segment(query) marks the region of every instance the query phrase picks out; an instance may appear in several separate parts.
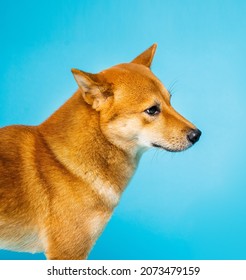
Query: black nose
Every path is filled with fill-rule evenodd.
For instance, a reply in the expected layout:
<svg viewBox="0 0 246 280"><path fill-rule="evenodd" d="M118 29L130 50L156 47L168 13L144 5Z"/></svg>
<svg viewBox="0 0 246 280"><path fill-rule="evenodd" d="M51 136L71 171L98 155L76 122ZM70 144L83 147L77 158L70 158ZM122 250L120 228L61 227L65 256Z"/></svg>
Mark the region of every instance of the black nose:
<svg viewBox="0 0 246 280"><path fill-rule="evenodd" d="M201 132L199 129L194 129L190 130L190 131L187 136L188 140L193 144L197 142L199 139L202 133Z"/></svg>

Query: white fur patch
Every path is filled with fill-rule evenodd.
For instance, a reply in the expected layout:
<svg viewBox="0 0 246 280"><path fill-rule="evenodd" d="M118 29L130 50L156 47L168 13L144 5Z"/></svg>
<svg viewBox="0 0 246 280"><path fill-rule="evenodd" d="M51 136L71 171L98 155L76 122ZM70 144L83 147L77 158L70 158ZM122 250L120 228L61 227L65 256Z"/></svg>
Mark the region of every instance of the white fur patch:
<svg viewBox="0 0 246 280"><path fill-rule="evenodd" d="M9 237L5 239L4 238L0 239L0 246L1 248L5 248L11 250L25 252L29 252L34 253L43 251L43 246L38 237L38 234L30 232L30 233L21 232L20 228L19 230L18 228L18 233L13 234L12 232L8 235Z"/></svg>
<svg viewBox="0 0 246 280"><path fill-rule="evenodd" d="M86 178L88 181L88 182L94 190L95 192L99 194L99 195L110 207L114 207L118 204L120 197L120 193L116 191L117 187L118 186L115 186L108 181L104 181L99 177L94 178L91 180L92 179L88 177L90 176L86 176Z"/></svg>
<svg viewBox="0 0 246 280"><path fill-rule="evenodd" d="M101 233L109 218L110 218L109 215L101 215L99 214L94 216L89 219L88 218L89 231L93 239L94 237L96 240Z"/></svg>

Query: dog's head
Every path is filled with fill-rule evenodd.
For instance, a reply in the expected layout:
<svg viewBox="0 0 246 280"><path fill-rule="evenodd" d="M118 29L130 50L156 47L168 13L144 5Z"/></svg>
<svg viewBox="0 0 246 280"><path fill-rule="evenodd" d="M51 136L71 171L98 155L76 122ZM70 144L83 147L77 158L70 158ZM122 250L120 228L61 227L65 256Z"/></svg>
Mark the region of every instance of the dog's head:
<svg viewBox="0 0 246 280"><path fill-rule="evenodd" d="M156 76L151 72L150 68L156 48L156 43L137 57L131 63L120 64L103 71L97 74L91 74L75 69L71 69L82 93L82 95L86 103L90 105L92 109L97 111L100 116L100 126L102 131L109 141L123 149L135 153L141 152L150 147L155 147L162 148L169 151L182 151L188 148L198 141L201 133L195 126L174 110L170 102L171 97L168 91Z"/></svg>

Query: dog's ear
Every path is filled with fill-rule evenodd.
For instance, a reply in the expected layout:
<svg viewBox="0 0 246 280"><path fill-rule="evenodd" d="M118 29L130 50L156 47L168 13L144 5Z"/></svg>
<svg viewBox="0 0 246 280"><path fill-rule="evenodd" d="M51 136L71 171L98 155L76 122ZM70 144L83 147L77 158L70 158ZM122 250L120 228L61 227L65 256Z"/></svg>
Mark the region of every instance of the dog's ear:
<svg viewBox="0 0 246 280"><path fill-rule="evenodd" d="M78 85L82 92L83 97L87 104L91 105L93 109L99 111L104 102L106 101L108 97L112 95L111 91L110 90L110 85L106 85L108 84L102 82L100 78L99 74L94 74L88 73L77 69L73 69L71 70Z"/></svg>
<svg viewBox="0 0 246 280"><path fill-rule="evenodd" d="M132 61L130 62L132 63L141 64L145 66L150 68L152 62L157 46L157 44L153 44L153 45L138 56Z"/></svg>

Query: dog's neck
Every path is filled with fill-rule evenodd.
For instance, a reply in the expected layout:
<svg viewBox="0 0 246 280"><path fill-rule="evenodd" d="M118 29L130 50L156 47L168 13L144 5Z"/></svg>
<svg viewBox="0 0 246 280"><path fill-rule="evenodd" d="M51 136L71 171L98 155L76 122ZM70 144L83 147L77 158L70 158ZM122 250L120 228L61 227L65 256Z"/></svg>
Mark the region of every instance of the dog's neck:
<svg viewBox="0 0 246 280"><path fill-rule="evenodd" d="M42 124L38 128L43 137L58 160L71 172L75 174L88 183L93 185L97 192L101 192L107 203L114 207L118 202L117 194L121 194L132 176L139 160L138 156L133 157L128 153L117 147L108 141L103 134L100 128L99 117L99 113L94 110L84 102L79 89L71 98ZM107 199L108 192L104 194L103 186L107 188L112 193L111 198ZM84 160L85 156L91 160Z"/></svg>

